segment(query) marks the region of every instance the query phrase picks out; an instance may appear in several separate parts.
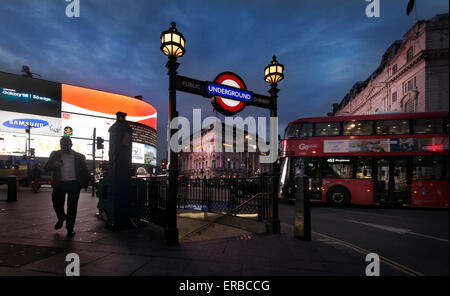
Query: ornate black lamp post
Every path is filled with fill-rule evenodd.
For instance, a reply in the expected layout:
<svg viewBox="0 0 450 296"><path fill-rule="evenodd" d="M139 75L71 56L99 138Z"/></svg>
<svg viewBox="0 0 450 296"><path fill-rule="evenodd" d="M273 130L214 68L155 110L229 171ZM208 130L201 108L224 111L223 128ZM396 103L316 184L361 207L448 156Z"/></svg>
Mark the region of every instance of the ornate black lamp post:
<svg viewBox="0 0 450 296"><path fill-rule="evenodd" d="M270 117L277 117L277 102L279 89L277 87L278 82L285 78L283 73L284 69L284 66L278 63L275 56L273 56L273 60L269 65L265 67L264 72L264 78L267 83L270 83L271 88L270 88L269 92L271 99ZM279 176L279 166L277 161L272 164L273 185L272 192L273 209L272 220L272 232L275 234L280 233L280 223L278 209L278 198ZM278 142L277 144L277 150L278 148Z"/></svg>
<svg viewBox="0 0 450 296"><path fill-rule="evenodd" d="M177 62L177 58L183 56L185 52L185 39L183 35L177 31L175 22L172 22L170 29L161 33L161 50L168 58L166 65L168 69L169 81L169 125L173 118L177 118L178 114L176 108L176 96L175 79L179 65ZM176 212L177 194L178 172L178 163L177 154L171 150L170 145L168 146L168 164L169 162L168 177L169 183L167 189L166 204L167 218L165 232L165 237L167 245L174 245L178 244L178 230L176 226ZM169 140L176 131L177 130L170 129L169 134Z"/></svg>

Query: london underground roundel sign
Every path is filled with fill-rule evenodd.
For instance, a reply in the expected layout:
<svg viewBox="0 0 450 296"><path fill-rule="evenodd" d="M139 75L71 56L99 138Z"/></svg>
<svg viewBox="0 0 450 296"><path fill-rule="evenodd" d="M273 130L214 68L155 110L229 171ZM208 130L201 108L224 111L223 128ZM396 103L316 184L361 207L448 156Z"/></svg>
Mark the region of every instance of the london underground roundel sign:
<svg viewBox="0 0 450 296"><path fill-rule="evenodd" d="M211 95L213 95L211 101L216 110L225 115L232 115L242 111L246 104L246 102L252 101L252 93L246 90L246 86L243 80L237 75L231 72L222 72L214 79L214 83L207 83L207 92Z"/></svg>

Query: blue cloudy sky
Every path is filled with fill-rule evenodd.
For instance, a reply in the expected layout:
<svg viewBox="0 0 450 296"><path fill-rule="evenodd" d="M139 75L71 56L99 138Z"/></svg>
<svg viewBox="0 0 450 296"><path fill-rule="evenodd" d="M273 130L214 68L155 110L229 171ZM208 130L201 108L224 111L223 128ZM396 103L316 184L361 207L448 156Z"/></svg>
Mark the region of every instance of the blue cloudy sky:
<svg viewBox="0 0 450 296"><path fill-rule="evenodd" d="M278 1L256 0L168 0L164 1L142 0L80 0L80 18L67 18L65 12L67 2L63 0L0 0L0 71L19 73L22 65L27 65L44 79L78 85L132 96L141 95L158 109L158 161L165 157L166 141L168 82L165 65L166 58L159 49L161 31L168 30L171 21L177 21L177 27L186 37L186 54L180 60L179 74L203 80L212 80L219 72L232 71L242 76L249 90L266 95L269 86L263 81L263 71L274 53L285 67L285 79L279 85L279 116L280 131L290 121L303 116L321 116L332 110L332 103L339 102L357 80L365 80L377 67L384 52L394 40L400 39L413 23L413 17L406 15L407 0L380 0L381 9L379 18L367 18L364 12L368 3L364 0L282 0ZM203 117L213 115L211 104L205 98L178 93L179 114L191 118L193 108L202 108ZM448 0L417 0L417 19L428 19L438 13L448 13ZM249 115L268 116L268 111L250 107L239 114L244 117Z"/></svg>

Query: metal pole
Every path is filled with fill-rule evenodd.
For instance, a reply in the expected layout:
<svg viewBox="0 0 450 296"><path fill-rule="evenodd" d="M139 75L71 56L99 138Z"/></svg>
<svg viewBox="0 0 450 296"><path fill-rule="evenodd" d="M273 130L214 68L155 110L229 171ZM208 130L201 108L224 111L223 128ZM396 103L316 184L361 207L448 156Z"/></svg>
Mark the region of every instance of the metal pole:
<svg viewBox="0 0 450 296"><path fill-rule="evenodd" d="M169 167L168 180L169 184L166 197L167 209L167 216L165 233L166 243L168 245L178 245L178 240L177 217L176 202L177 204L178 174L178 163L177 154L168 146ZM177 62L177 58L173 56L169 56L166 66L168 68L169 82L169 127L171 121L179 115L176 109L176 98L175 79L179 65ZM177 129L169 129L169 141L174 133L175 133Z"/></svg>
<svg viewBox="0 0 450 296"><path fill-rule="evenodd" d="M27 129L28 135L28 148L26 152L27 154L27 184L31 184L32 179L31 176L31 165L30 161L31 155L31 127L29 124Z"/></svg>
<svg viewBox="0 0 450 296"><path fill-rule="evenodd" d="M273 205L272 210L272 234L280 234L280 224L279 215L278 198L279 176L278 160L272 163L272 201ZM277 102L279 89L277 87L277 83L271 83L271 88L269 91L272 101L272 106L270 110L270 117L277 117ZM277 141L277 151L278 149L278 143ZM278 142L278 137L277 137L276 136ZM277 153L278 155L278 150Z"/></svg>
<svg viewBox="0 0 450 296"><path fill-rule="evenodd" d="M91 195L93 198L95 191L95 167L96 169L95 162L96 142L96 128L94 128L93 135L92 153L92 161L93 159L92 169L93 173L92 178L92 191Z"/></svg>

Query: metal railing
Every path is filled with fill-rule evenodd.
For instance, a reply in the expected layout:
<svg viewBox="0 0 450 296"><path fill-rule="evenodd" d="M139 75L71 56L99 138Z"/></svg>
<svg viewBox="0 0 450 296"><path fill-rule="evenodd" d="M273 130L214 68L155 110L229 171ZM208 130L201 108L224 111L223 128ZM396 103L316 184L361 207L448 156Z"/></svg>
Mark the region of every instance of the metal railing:
<svg viewBox="0 0 450 296"><path fill-rule="evenodd" d="M225 178L207 179L190 179L180 178L178 183L177 206L180 209L185 209L211 212L220 214L227 213L231 215L255 218L260 221L270 220L272 213L272 204L271 195L273 182L271 176L263 176L261 177L237 178L223 179ZM131 204L132 216L138 219L152 222L163 225L166 213L166 192L168 184L167 177L152 177L148 178L137 178L133 180Z"/></svg>

